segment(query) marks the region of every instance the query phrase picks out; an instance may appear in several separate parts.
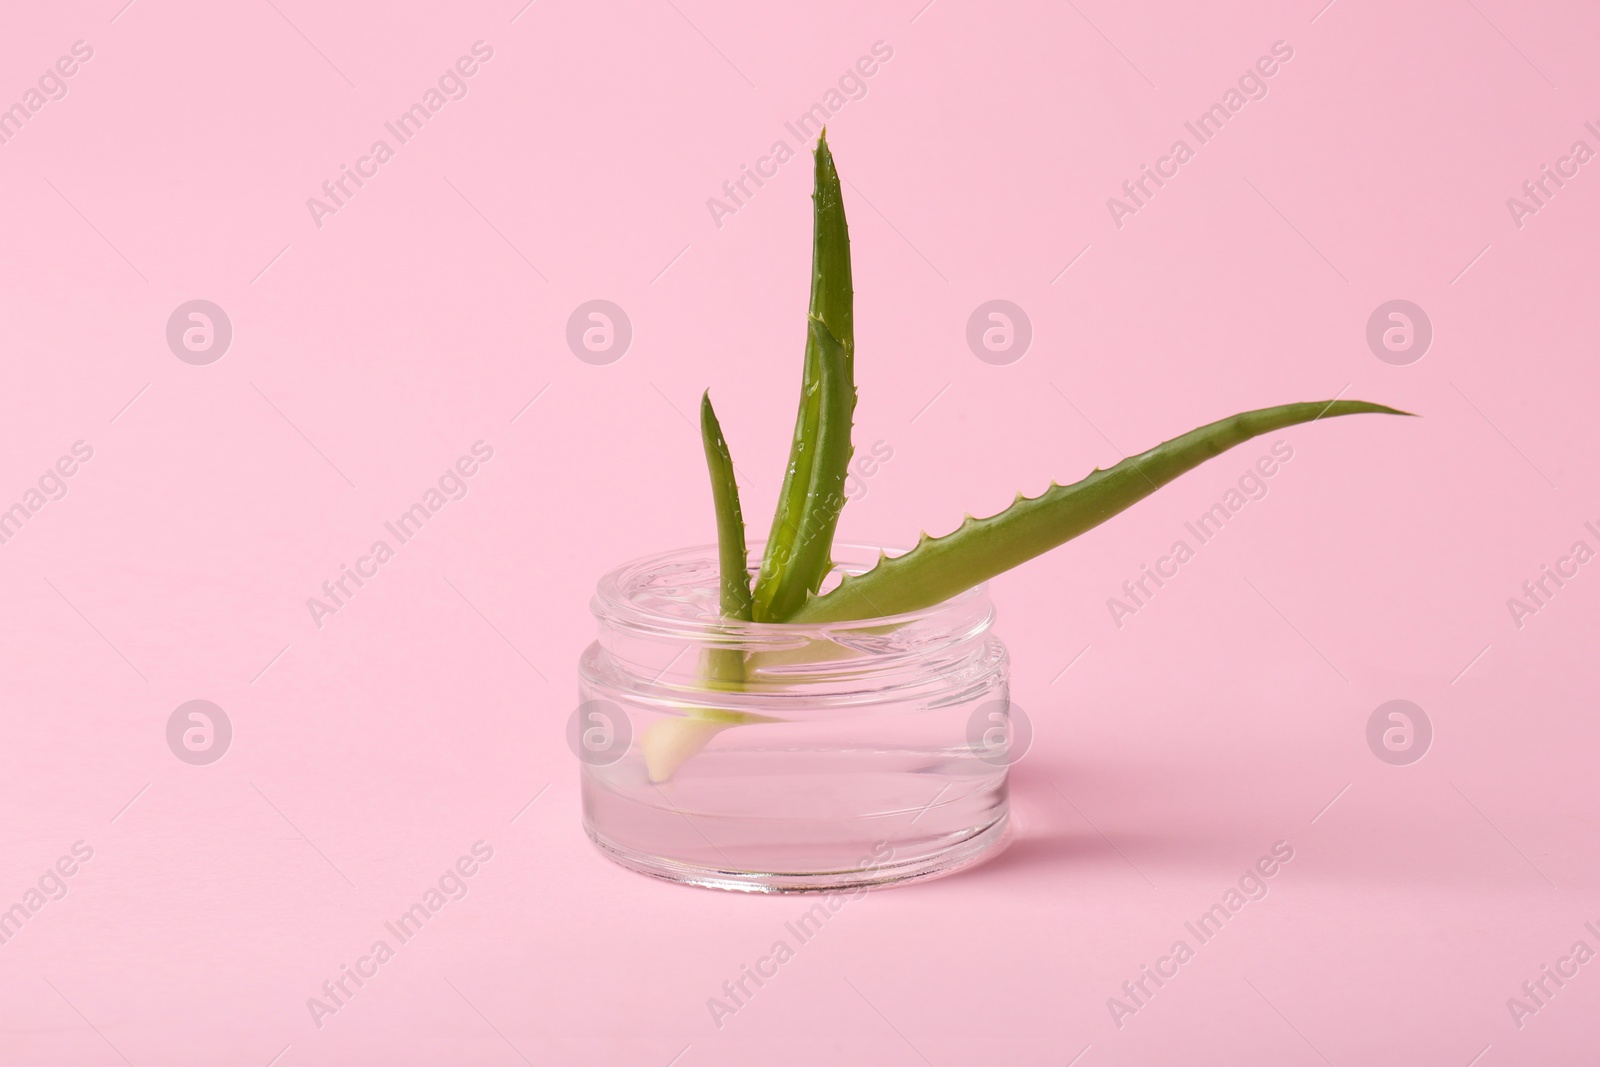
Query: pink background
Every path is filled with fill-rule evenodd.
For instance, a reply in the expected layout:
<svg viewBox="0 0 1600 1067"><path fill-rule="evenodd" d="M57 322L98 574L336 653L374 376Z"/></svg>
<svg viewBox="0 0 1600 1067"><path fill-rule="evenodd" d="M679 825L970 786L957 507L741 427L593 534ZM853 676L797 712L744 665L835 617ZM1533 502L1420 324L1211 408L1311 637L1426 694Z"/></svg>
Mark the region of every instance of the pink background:
<svg viewBox="0 0 1600 1067"><path fill-rule="evenodd" d="M1470 0L1114 4L648 2L412 5L102 0L11 6L0 42L0 103L16 101L79 39L94 55L0 150L7 225L0 289L0 507L15 503L80 439L94 455L0 550L6 774L0 777L0 909L18 901L79 840L94 854L0 951L4 1060L32 1064L988 1064L1572 1064L1594 1054L1600 963L1589 963L1519 1029L1505 1002L1600 924L1594 644L1600 583L1592 563L1519 628L1505 602L1600 521L1592 312L1600 181L1592 162L1519 228L1505 203L1600 120L1593 5ZM610 866L581 834L574 763L563 741L594 578L617 562L713 536L693 405L712 386L759 534L778 489L798 379L809 249L809 166L801 156L717 227L705 202L768 148L878 40L894 52L830 123L855 241L860 442L894 449L843 518L843 537L900 544L1242 408L1343 395L1393 403L1425 418L1332 420L1251 443L992 588L1036 741L1015 772L1016 841L986 867L851 903L720 1030L705 1005L812 903L672 888ZM1279 438L1295 451L1270 488L1120 629L1105 605ZM495 850L469 886L319 1029L305 1003L479 839ZM305 604L480 439L495 457L320 630ZM1267 87L1119 229L1105 204L1279 40L1294 49ZM494 50L466 87L319 229L305 204L480 39ZM1120 1029L1106 1005L1279 840L1295 859ZM1375 707L1403 697L1426 709L1436 736L1420 763L1385 765L1364 740ZM980 363L963 337L972 309L997 297L1025 308L1035 339L1018 363ZM1372 310L1399 297L1425 308L1436 338L1418 363L1382 363L1363 337ZM167 749L166 720L192 698L225 708L235 737L219 763L190 767ZM625 308L635 337L619 362L590 366L566 347L567 316L594 297ZM166 346L167 317L192 298L225 308L235 337L219 362L190 366Z"/></svg>

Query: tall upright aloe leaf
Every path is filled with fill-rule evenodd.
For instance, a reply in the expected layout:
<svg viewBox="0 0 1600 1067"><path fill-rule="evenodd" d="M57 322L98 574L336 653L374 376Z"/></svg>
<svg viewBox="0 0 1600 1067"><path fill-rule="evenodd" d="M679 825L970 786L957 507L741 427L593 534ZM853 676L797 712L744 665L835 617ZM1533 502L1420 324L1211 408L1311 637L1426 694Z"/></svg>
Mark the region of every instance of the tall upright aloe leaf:
<svg viewBox="0 0 1600 1067"><path fill-rule="evenodd" d="M849 577L827 595L812 598L784 621L813 623L851 620L899 614L929 607L1016 566L1104 522L1201 463L1249 439L1288 426L1328 417L1365 413L1410 414L1375 403L1339 400L1285 405L1246 412L1201 427L1065 487L1055 484L1035 499L1018 496L1011 506L990 518L968 518L952 533L933 539L924 534L914 550L894 558L881 557L876 566L861 575Z"/></svg>
<svg viewBox="0 0 1600 1067"><path fill-rule="evenodd" d="M830 569L832 539L844 501L843 486L852 452L850 437L855 403L853 301L848 231L839 178L824 132L815 150L812 281L801 395L790 457L762 565L753 591L755 621L780 621L801 607L818 588Z"/></svg>

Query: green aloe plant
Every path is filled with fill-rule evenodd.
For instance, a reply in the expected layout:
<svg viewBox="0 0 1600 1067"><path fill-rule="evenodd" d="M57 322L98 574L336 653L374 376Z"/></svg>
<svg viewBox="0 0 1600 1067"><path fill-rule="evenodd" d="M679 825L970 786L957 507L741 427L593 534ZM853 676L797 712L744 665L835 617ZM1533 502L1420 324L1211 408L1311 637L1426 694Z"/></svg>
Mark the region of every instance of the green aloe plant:
<svg viewBox="0 0 1600 1067"><path fill-rule="evenodd" d="M1243 412L1198 428L1068 485L1053 484L1037 498L1019 495L1007 509L986 518L967 517L954 532L935 538L923 533L914 549L893 558L881 554L875 566L860 575L848 575L825 594L820 588L833 568L830 552L843 503L855 403L853 301L848 232L839 177L824 131L815 149L813 268L800 402L787 470L761 565L752 584L734 467L708 394L702 399L702 430L717 518L722 616L743 622L823 624L894 616L932 606L1047 551L1108 520L1196 466L1255 436L1323 418L1365 413L1410 414L1380 404L1348 400L1296 403ZM769 720L755 715L706 709L655 722L641 741L652 780L661 781L723 729L742 723ZM739 688L754 665L741 651L724 649L707 653L705 670L712 688Z"/></svg>

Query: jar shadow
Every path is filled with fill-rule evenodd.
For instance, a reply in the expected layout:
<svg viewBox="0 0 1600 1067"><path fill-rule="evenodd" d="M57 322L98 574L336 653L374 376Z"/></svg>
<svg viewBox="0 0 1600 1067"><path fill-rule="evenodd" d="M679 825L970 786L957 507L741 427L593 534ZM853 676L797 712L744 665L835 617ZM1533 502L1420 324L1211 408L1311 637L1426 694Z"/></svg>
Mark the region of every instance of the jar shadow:
<svg viewBox="0 0 1600 1067"><path fill-rule="evenodd" d="M1153 888L1154 884L1129 856L1130 849L1142 859L1153 853L1170 855L1205 849L1188 834L1117 834L1114 845L1055 784L1058 780L1073 781L1084 768L1030 762L1011 766L1009 777L1010 823L1004 841L978 861L944 878L923 880L943 883L953 878L958 884L971 886L978 882L1050 870L1063 877L1080 874L1088 867L1110 861L1124 865L1130 879ZM918 883L909 883L905 888L914 889Z"/></svg>

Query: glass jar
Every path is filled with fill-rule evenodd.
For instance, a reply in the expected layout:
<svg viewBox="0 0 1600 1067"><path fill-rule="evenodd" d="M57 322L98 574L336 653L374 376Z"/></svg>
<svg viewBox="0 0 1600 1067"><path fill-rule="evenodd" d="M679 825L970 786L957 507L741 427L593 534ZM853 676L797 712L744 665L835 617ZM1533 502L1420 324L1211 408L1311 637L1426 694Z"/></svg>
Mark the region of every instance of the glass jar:
<svg viewBox="0 0 1600 1067"><path fill-rule="evenodd" d="M758 892L829 890L885 884L943 873L971 863L1001 841L1008 820L1007 769L1012 757L1007 650L989 630L995 613L982 585L929 609L897 616L828 624L748 623L719 617L717 550L706 546L634 561L602 577L592 604L599 636L580 658L580 704L569 719L568 740L580 760L585 829L602 852L625 867L666 879L703 886ZM835 545L835 574L864 572L877 560L877 549Z"/></svg>

